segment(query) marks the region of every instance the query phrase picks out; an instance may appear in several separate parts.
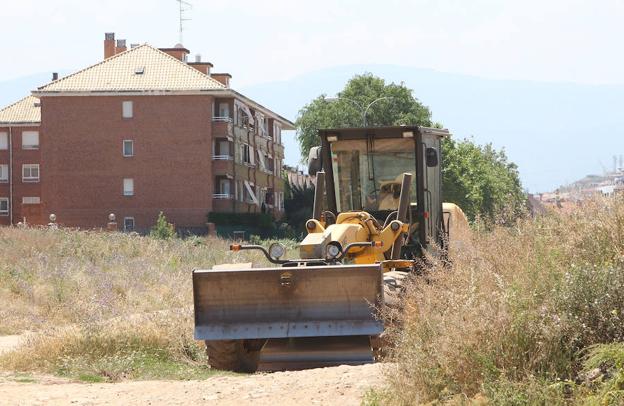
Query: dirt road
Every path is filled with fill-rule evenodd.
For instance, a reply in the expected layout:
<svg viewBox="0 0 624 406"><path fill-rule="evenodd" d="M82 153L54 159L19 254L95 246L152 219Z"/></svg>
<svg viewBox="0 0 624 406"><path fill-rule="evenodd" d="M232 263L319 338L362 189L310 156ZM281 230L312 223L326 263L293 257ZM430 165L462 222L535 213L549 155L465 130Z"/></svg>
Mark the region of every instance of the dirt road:
<svg viewBox="0 0 624 406"><path fill-rule="evenodd" d="M57 378L43 376L32 379L13 375L0 375L0 405L96 405L105 404L142 405L183 405L190 404L271 406L280 405L360 405L362 397L369 388L382 386L381 363L361 366L343 366L308 370L271 373L260 373L252 375L217 376L201 381L134 381L106 384L92 384L78 383Z"/></svg>

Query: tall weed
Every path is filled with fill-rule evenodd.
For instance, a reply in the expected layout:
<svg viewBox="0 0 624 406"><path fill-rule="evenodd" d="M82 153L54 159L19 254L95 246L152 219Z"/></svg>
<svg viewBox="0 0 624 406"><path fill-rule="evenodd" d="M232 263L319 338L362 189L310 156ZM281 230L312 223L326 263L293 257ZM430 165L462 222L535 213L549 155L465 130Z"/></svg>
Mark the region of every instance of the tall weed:
<svg viewBox="0 0 624 406"><path fill-rule="evenodd" d="M469 399L485 394L493 398L516 392L519 400L548 399L550 405L574 396L573 390L560 383L575 381L583 369L582 352L593 345L624 341L624 200L619 198L588 202L569 213L554 212L536 219L524 219L513 225L475 233L471 242L455 253L451 269L439 267L424 277L414 279L408 290L401 329L394 332L396 345L394 352L397 367L389 376L393 402L408 404L434 400Z"/></svg>
<svg viewBox="0 0 624 406"><path fill-rule="evenodd" d="M26 331L31 332L27 343L16 351L0 357L0 368L16 370L39 370L93 380L113 380L125 378L143 378L153 376L188 377L204 375L203 344L193 341L192 296L191 270L208 269L219 263L251 262L258 266L266 266L266 259L257 252L234 253L229 251L229 242L218 238L160 239L117 233L55 229L32 229L0 228L0 334L16 334Z"/></svg>

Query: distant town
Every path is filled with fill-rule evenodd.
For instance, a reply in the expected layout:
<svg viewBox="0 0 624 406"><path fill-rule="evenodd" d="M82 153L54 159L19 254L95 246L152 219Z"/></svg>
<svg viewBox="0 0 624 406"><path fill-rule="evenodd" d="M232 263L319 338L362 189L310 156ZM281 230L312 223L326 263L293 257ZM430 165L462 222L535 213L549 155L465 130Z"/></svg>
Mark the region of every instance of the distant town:
<svg viewBox="0 0 624 406"><path fill-rule="evenodd" d="M564 209L576 206L586 199L599 196L608 197L624 192L624 155L613 155L613 165L610 169L606 167L601 163L603 171L602 175L591 174L569 184L561 186L552 192L529 195L529 199L535 212L548 207L556 207L560 209Z"/></svg>

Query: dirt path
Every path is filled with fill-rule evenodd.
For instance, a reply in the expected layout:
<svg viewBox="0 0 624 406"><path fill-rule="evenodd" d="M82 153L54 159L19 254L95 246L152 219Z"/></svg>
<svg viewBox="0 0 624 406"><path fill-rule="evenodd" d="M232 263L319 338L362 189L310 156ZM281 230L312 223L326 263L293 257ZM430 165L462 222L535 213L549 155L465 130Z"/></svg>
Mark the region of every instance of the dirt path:
<svg viewBox="0 0 624 406"><path fill-rule="evenodd" d="M21 405L88 405L111 404L136 405L182 405L191 404L268 406L281 405L359 405L363 396L369 388L382 386L382 364L371 364L360 366L343 366L308 370L233 376L217 376L201 381L137 381L108 384L90 384L78 383L50 377L34 377L35 382L13 375L0 376L0 404Z"/></svg>

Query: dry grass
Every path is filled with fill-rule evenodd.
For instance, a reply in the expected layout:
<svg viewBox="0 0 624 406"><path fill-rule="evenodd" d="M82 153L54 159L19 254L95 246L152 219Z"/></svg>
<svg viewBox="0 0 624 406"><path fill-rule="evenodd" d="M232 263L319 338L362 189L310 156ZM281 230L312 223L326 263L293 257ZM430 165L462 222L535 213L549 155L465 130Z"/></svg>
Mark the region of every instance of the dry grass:
<svg viewBox="0 0 624 406"><path fill-rule="evenodd" d="M476 234L471 243L455 255L452 269L438 268L425 278L418 279L411 285L405 305L403 330L395 332L398 344L395 354L397 366L389 376L391 388L388 402L403 404L437 401L459 403L485 396L495 404L561 404L580 400L583 386L577 385L585 352L594 344L624 342L624 200L596 200L568 214L553 213L542 218L523 220L516 225Z"/></svg>
<svg viewBox="0 0 624 406"><path fill-rule="evenodd" d="M188 378L206 374L202 345L193 340L191 270L199 268L209 268L216 263L233 262L252 262L265 265L265 260L257 253L232 253L228 251L229 242L216 238L199 238L162 240L116 233L37 229L0 228L0 334L14 334L32 330L36 334L19 350L0 357L0 367L11 370L51 372L90 380L157 377Z"/></svg>

